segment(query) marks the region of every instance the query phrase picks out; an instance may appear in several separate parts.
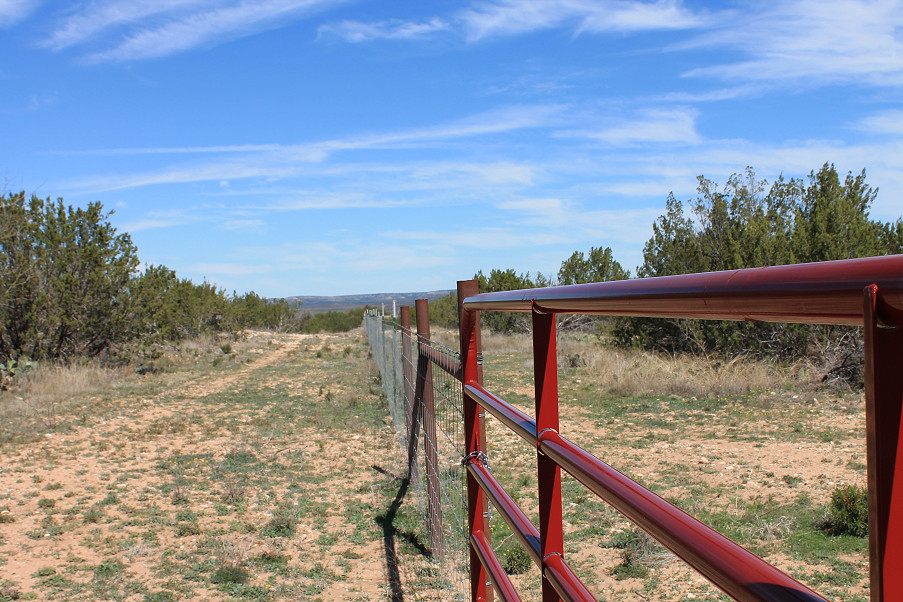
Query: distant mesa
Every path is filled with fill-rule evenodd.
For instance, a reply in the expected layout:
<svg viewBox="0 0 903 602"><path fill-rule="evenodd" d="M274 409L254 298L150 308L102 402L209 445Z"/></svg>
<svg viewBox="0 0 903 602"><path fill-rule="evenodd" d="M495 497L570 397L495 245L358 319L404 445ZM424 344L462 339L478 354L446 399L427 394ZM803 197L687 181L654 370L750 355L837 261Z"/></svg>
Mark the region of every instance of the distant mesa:
<svg viewBox="0 0 903 602"><path fill-rule="evenodd" d="M448 295L453 290L438 290L425 292L403 293L386 293L334 296L300 296L286 297L285 300L289 302L301 302L303 309L311 312L342 311L368 306L379 308L384 304L386 313L391 313L393 299L397 307L408 306L414 306L416 299L427 299L431 301Z"/></svg>

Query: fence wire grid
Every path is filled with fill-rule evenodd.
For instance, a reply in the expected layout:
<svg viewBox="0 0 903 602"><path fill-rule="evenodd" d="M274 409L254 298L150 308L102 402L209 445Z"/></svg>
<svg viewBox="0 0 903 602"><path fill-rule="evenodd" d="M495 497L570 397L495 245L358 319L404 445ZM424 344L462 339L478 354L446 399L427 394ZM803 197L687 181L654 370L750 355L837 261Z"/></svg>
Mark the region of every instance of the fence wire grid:
<svg viewBox="0 0 903 602"><path fill-rule="evenodd" d="M428 358L418 355L418 338L416 333L407 332L390 317L372 313L365 315L364 323L375 363L379 371L383 388L397 436L397 459L410 467L408 496L413 496L423 519L425 534L442 533L441 545L431 545L434 561L439 569L449 600L466 600L469 594L469 544L467 519L466 470L462 465L465 450L462 387L460 382L438 366L432 365L432 384L436 429L432 450L424 448L427 442L421 412L414 407L422 407L421 390L417 385L418 372L430 363ZM424 462L434 457L436 464L431 467L438 480L440 513L430 513ZM460 354L434 341L427 341L429 345L441 353L457 360ZM411 351L409 364L405 365L402 349L405 336L410 336ZM412 393L410 406L406 406L405 386ZM413 451L413 460L408 456Z"/></svg>

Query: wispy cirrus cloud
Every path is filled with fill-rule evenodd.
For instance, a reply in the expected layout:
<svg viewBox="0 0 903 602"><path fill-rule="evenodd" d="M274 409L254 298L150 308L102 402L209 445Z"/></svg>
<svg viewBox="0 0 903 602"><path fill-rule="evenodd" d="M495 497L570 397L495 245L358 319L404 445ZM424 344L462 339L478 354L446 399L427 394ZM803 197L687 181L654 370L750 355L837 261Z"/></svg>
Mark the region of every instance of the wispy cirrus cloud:
<svg viewBox="0 0 903 602"><path fill-rule="evenodd" d="M57 151L53 154L106 155L225 154L251 154L272 153L290 157L294 160L323 161L335 152L373 149L400 148L411 145L432 144L448 140L498 134L530 128L549 127L561 122L562 106L553 104L536 105L512 105L486 111L432 126L370 134L299 144L258 144L180 147L118 148L71 151Z"/></svg>
<svg viewBox="0 0 903 602"><path fill-rule="evenodd" d="M646 2L627 0L599 0L592 2L577 0L530 0L526 1L504 0L499 2L487 2L478 4L464 11L459 15L468 39L472 41L490 37L515 35L544 29L559 28L571 28L575 33L588 32L630 32L666 29L684 29L698 26L704 23L705 17L690 10L677 0L661 0L653 2Z"/></svg>
<svg viewBox="0 0 903 602"><path fill-rule="evenodd" d="M614 146L621 147L648 144L669 144L692 145L700 143L702 139L696 130L695 123L698 112L693 109L684 108L643 110L639 116L624 118L609 126L592 129L572 130L562 135L583 136Z"/></svg>
<svg viewBox="0 0 903 602"><path fill-rule="evenodd" d="M396 40L408 40L420 38L451 29L451 24L447 21L437 17L422 22L406 21L396 19L369 23L359 21L345 20L335 24L329 24L321 26L318 31L320 36L335 36L349 42L356 43L366 42L379 39Z"/></svg>
<svg viewBox="0 0 903 602"><path fill-rule="evenodd" d="M91 4L72 14L60 23L43 45L49 48L59 50L85 42L97 35L124 27L133 26L146 19L174 17L195 10L199 10L206 2L195 0L136 0L131 2L111 1Z"/></svg>
<svg viewBox="0 0 903 602"><path fill-rule="evenodd" d="M471 42L488 38L513 36L546 29L563 28L572 30L575 35L586 32L630 32L690 28L702 25L708 18L704 14L692 12L678 0L641 1L637 0L499 0L473 3L470 7L446 16L417 21L407 21L394 19L375 22L348 21L320 26L320 33L339 37L349 42L362 42L383 39L415 39L442 32L452 32Z"/></svg>
<svg viewBox="0 0 903 602"><path fill-rule="evenodd" d="M190 220L184 219L155 218L151 217L130 222L123 226L123 230L127 232L136 232L146 230L161 228L166 228L185 225L192 222Z"/></svg>
<svg viewBox="0 0 903 602"><path fill-rule="evenodd" d="M188 266L187 269L194 272L206 275L245 275L262 273L272 271L274 268L270 265L256 265L225 262L218 262L216 263L200 263Z"/></svg>
<svg viewBox="0 0 903 602"><path fill-rule="evenodd" d="M108 0L86 5L64 20L47 41L46 46L56 51L73 47L90 47L87 62L115 62L156 58L201 46L213 45L268 29L282 27L288 22L341 4L343 0Z"/></svg>
<svg viewBox="0 0 903 602"><path fill-rule="evenodd" d="M0 28L12 26L24 19L29 15L41 4L41 0L0 0Z"/></svg>
<svg viewBox="0 0 903 602"><path fill-rule="evenodd" d="M871 115L864 118L857 124L860 129L878 134L892 136L903 136L903 110L892 110Z"/></svg>
<svg viewBox="0 0 903 602"><path fill-rule="evenodd" d="M693 69L685 75L713 77L733 81L792 81L796 86L854 81L876 85L903 85L903 38L899 33L903 24L903 5L897 0L880 0L865 2L854 0L793 0L780 2L756 2L746 10L725 13L722 22L711 30L675 48L722 48L741 52L747 58Z"/></svg>
<svg viewBox="0 0 903 602"><path fill-rule="evenodd" d="M358 162L346 172L343 168L323 164L340 152L436 147L450 141L501 135L529 128L549 127L559 122L562 107L550 105L518 106L500 108L433 126L292 145L270 144L185 147L105 149L73 152L73 154L132 155L148 154L161 155L212 155L217 158L207 162L175 165L148 172L92 177L68 184L74 188L93 191L109 191L153 185L208 181L229 181L253 178L279 180L303 174L340 175L351 172L398 171L382 162L372 166ZM435 162L425 165L416 162L409 164L409 175L413 181L440 180L440 175L450 178L470 178L489 183L517 182L529 183L533 175L529 167L511 161L489 162Z"/></svg>

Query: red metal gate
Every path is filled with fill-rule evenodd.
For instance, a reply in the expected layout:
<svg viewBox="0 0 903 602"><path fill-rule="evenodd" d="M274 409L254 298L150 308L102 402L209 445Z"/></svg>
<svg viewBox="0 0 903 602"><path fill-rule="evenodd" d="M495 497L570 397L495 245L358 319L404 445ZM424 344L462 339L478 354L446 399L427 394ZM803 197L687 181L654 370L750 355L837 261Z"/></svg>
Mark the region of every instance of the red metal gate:
<svg viewBox="0 0 903 602"><path fill-rule="evenodd" d="M458 282L461 325L461 352L471 555L471 600L491 600L493 589L504 601L520 599L491 548L487 518L487 499L491 501L541 571L543 601L595 599L564 560L560 477L563 469L736 600L824 600L819 595L575 445L559 433L555 313L585 313L605 315L852 325L864 327L865 353L871 599L878 602L903 600L903 446L901 441L903 389L903 256L884 257L480 294L474 281ZM482 387L479 311L516 311L532 313L536 394L536 416L530 417ZM485 432L480 410L486 410L537 449L540 526L534 526L487 469Z"/></svg>

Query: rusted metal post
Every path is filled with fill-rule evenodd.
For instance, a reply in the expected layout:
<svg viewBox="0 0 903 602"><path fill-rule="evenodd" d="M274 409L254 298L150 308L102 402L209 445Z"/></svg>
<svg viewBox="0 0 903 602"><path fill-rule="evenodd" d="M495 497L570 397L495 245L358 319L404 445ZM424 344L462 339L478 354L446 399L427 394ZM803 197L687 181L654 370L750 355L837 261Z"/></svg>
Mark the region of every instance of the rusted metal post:
<svg viewBox="0 0 903 602"><path fill-rule="evenodd" d="M402 352L403 394L404 400L405 422L408 444L412 440L416 441L419 425L415 413L415 406L414 383L412 353L411 330L410 307L404 305L400 310L400 315L402 330ZM410 458L409 451L409 480L415 483L419 478L417 463ZM416 450L416 443L412 449Z"/></svg>
<svg viewBox="0 0 903 602"><path fill-rule="evenodd" d="M438 474L438 458L432 368L432 363L426 354L419 352L418 371L423 373L419 378L422 382L421 395L424 442L424 453L431 548L434 556L441 558L444 554L443 549L441 495ZM428 300L420 299L415 301L418 342L418 348L422 349L429 346L430 334Z"/></svg>
<svg viewBox="0 0 903 602"><path fill-rule="evenodd" d="M556 331L555 330L555 314L538 312L534 310L532 314L534 358L536 423L538 438L546 431L559 431ZM563 557L563 535L560 467L554 460L544 455L537 449L539 514L541 546L541 554L543 561L542 602L558 602L560 598L552 583L545 575L546 560L552 556Z"/></svg>
<svg viewBox="0 0 903 602"><path fill-rule="evenodd" d="M903 444L903 379L900 374L903 363L903 325L896 324L892 327L878 327L879 317L886 318L888 313L882 306L881 291L877 284L865 287L864 328L868 478L870 564L870 594L872 602L889 602L903 599L903 574L900 563L903 558Z"/></svg>
<svg viewBox="0 0 903 602"><path fill-rule="evenodd" d="M464 311L463 300L467 297L479 293L477 280L458 281L457 286L460 332L460 347L463 377L463 384L473 383L482 386L482 355L480 343L480 320L478 311ZM491 542L488 515L488 504L484 493L473 476L468 471L467 478L468 512L468 525L471 542L475 533L480 534L485 541ZM470 456L486 452L485 430L481 411L476 402L463 392L463 405L466 453ZM470 555L470 565L471 601L476 602L489 602L492 598L492 591L488 586L488 573L481 562L479 554L471 544Z"/></svg>

